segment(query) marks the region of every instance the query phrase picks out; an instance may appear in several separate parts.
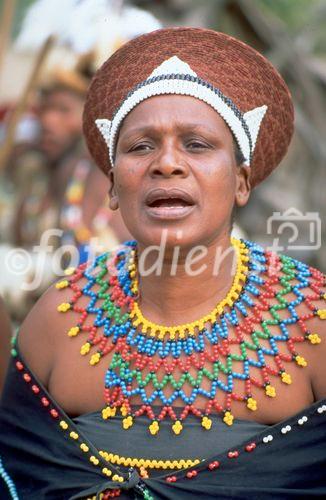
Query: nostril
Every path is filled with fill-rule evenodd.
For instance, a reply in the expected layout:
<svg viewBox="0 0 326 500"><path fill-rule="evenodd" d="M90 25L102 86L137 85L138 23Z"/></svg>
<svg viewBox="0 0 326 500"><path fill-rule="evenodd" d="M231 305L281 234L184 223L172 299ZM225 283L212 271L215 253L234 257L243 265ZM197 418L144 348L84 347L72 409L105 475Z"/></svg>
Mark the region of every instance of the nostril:
<svg viewBox="0 0 326 500"><path fill-rule="evenodd" d="M184 169L180 167L176 167L174 170L174 173L177 174L182 174L184 173Z"/></svg>
<svg viewBox="0 0 326 500"><path fill-rule="evenodd" d="M155 175L160 176L164 175L162 171L160 170L162 169L160 169L156 167L157 168L152 169L152 174Z"/></svg>
<svg viewBox="0 0 326 500"><path fill-rule="evenodd" d="M175 175L184 175L184 170L182 167L178 166L169 166L171 167L165 166L157 166L152 169L152 175L158 176Z"/></svg>

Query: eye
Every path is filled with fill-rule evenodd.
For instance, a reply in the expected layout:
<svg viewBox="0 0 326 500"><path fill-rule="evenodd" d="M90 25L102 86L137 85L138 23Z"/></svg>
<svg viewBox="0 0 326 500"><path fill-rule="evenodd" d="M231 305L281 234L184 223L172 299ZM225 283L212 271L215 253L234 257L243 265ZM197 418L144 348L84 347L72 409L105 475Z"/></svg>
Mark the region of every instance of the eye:
<svg viewBox="0 0 326 500"><path fill-rule="evenodd" d="M144 142L133 145L128 151L129 152L144 152L153 150L153 145L149 143L145 142Z"/></svg>
<svg viewBox="0 0 326 500"><path fill-rule="evenodd" d="M197 140L193 139L195 140L191 140L186 143L186 148L192 150L197 150L210 149L210 145L205 142L201 140L195 139Z"/></svg>

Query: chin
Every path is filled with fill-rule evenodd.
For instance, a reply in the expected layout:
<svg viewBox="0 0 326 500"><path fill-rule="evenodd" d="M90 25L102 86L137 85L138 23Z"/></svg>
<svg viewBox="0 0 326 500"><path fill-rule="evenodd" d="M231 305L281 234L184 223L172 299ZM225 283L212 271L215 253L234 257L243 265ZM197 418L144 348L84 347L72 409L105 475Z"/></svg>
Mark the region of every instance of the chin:
<svg viewBox="0 0 326 500"><path fill-rule="evenodd" d="M62 150L57 147L50 145L45 145L41 147L41 151L42 151L44 155L52 161L54 161L61 157L62 153Z"/></svg>
<svg viewBox="0 0 326 500"><path fill-rule="evenodd" d="M181 227L169 228L170 227L152 228L148 227L147 231L136 230L138 231L131 231L131 233L136 240L143 248L152 246L157 247L164 247L166 255L170 254L174 251L175 247L180 247L180 250L188 250L197 245L205 244L206 237L201 238L197 231L196 233L193 227L186 230Z"/></svg>

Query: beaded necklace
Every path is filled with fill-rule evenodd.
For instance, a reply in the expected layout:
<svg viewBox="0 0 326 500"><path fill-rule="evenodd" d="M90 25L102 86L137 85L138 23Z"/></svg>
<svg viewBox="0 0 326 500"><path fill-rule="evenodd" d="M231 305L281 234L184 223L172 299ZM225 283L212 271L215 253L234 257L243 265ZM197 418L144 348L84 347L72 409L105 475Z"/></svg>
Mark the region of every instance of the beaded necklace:
<svg viewBox="0 0 326 500"><path fill-rule="evenodd" d="M306 340L317 345L321 340L317 333L310 332L304 323L315 315L326 320L326 309L317 309L313 302L326 297L322 290L326 278L321 272L289 257L274 255L252 242L232 239L238 259L237 269L232 286L226 298L216 306L212 312L195 322L171 327L155 324L144 318L137 303L138 289L136 262L136 242L129 242L109 260L109 254L98 256L90 266L81 265L69 279L56 283L59 289L69 287L75 292L70 302L64 302L57 307L61 313L71 309L80 314L79 322L67 332L72 338L84 331L88 333L87 341L81 346L81 354L86 355L95 349L90 358L90 365L96 365L106 354L113 353L105 379L105 407L102 412L104 420L114 416L119 408L123 417L122 424L124 429L130 428L140 415L149 417L149 431L153 436L159 432L161 420L169 418L172 422L172 430L177 436L181 432L187 416L192 414L200 419L203 429L210 430L216 414L220 414L225 424L232 425L234 418L231 411L232 401L242 401L251 412L257 410L257 403L252 394L253 387L262 389L267 397L276 397L276 390L271 381L271 377L279 377L284 384L291 384L291 377L283 364L291 361L304 368L308 362L295 350L295 344ZM89 296L89 303L85 309L77 304L80 295ZM300 334L290 336L288 327L294 324L300 326ZM243 381L244 392L240 394L235 392L234 385L237 380ZM307 314L298 314L296 308L304 302L308 310ZM131 399L137 396L142 404L136 409L132 407ZM93 325L85 324L89 314L96 316ZM252 375L253 367L260 370L260 379ZM78 282L83 277L89 281L81 289ZM232 345L238 345L239 353L235 354L230 349ZM242 370L233 368L236 361L242 363ZM116 269L116 273L110 273L108 262ZM309 287L312 293L304 294L301 290ZM288 354L279 349L281 345L286 345ZM295 300L286 298L289 293L295 294ZM208 389L203 386L204 379L210 383ZM287 312L285 319L280 314L281 310ZM224 392L224 403L219 398ZM274 367L267 359L273 359ZM166 397L166 388L171 393ZM178 409L173 405L179 401Z"/></svg>

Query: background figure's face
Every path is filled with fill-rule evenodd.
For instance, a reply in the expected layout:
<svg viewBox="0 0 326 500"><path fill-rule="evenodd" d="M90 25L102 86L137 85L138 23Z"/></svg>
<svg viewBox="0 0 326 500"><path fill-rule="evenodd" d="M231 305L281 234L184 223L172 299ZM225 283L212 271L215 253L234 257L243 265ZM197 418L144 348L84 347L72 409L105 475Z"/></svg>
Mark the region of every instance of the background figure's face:
<svg viewBox="0 0 326 500"><path fill-rule="evenodd" d="M82 97L69 90L60 89L51 91L42 96L39 108L39 116L41 128L41 134L39 144L42 150L50 160L55 160L59 158L78 140L82 133L82 114L84 101Z"/></svg>
<svg viewBox="0 0 326 500"><path fill-rule="evenodd" d="M249 196L248 167L240 167L236 165L232 134L222 118L207 104L193 97L165 95L153 97L142 102L126 117L121 128L117 145L115 163L111 176L113 185L111 194L113 204L118 204L126 226L139 243L145 246L159 244L163 228L168 230L167 246L178 244L184 249L200 244L208 246L224 233L229 235L231 215L234 204L245 205ZM170 194L165 191L173 188L181 191ZM162 192L152 191L163 188Z"/></svg>

